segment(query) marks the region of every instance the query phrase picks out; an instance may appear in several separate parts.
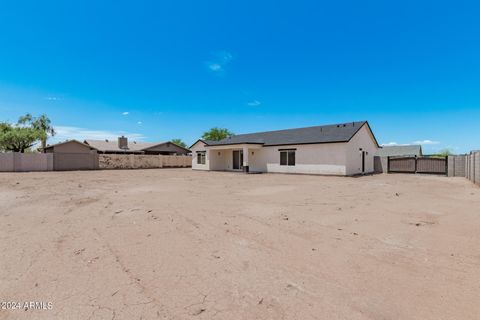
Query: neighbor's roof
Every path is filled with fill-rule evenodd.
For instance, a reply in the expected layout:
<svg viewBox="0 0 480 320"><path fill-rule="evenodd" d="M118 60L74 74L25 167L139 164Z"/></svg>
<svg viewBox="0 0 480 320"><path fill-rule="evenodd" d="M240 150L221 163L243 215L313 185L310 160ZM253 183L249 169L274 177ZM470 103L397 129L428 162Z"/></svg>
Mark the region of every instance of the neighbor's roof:
<svg viewBox="0 0 480 320"><path fill-rule="evenodd" d="M237 135L218 141L208 141L203 140L208 146L238 144L261 144L265 146L303 144L329 143L342 142L347 142L359 131L361 127L365 125L369 126L367 121L362 121L358 122L353 122L338 124L319 126L273 131ZM373 139L375 139L372 132Z"/></svg>
<svg viewBox="0 0 480 320"><path fill-rule="evenodd" d="M50 145L48 145L44 148L39 148L40 150L43 149L50 149L55 147L58 146L71 143L76 143L82 145L91 149L96 149L96 148L92 146L81 142L77 140L71 139L73 140L68 140L54 144Z"/></svg>
<svg viewBox="0 0 480 320"><path fill-rule="evenodd" d="M384 146L378 150L378 155L381 156L421 156L422 154L422 149L421 145L403 145L401 146Z"/></svg>
<svg viewBox="0 0 480 320"><path fill-rule="evenodd" d="M168 143L168 141L162 142L150 143L146 142L128 141L128 148L124 150L124 149L119 148L118 144L118 140L111 140L105 139L107 140L85 140L85 143L93 147L102 152L122 152L126 151L133 152L142 152L146 149L163 144Z"/></svg>

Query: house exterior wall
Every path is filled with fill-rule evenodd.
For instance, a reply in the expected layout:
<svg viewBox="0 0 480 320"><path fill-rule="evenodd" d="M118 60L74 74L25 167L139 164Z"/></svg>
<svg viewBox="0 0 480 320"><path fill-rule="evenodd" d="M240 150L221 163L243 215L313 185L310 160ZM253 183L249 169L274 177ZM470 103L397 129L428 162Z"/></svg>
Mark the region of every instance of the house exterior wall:
<svg viewBox="0 0 480 320"><path fill-rule="evenodd" d="M365 124L352 138L346 145L346 175L354 175L362 173L362 153L360 148L368 153L365 156L365 173L374 173L374 156L377 155L379 149L374 139L372 134L368 128Z"/></svg>
<svg viewBox="0 0 480 320"><path fill-rule="evenodd" d="M208 150L209 166L211 171L212 170L217 170L215 171L224 170L231 170L232 166L232 158L231 160L232 149L227 149L225 150Z"/></svg>
<svg viewBox="0 0 480 320"><path fill-rule="evenodd" d="M192 154L192 169L197 170L210 170L209 159L210 161L209 153L206 149L205 147L205 143L201 141L196 142L191 148ZM205 151L206 153L206 160L204 165L198 164L197 163L197 152L199 151Z"/></svg>
<svg viewBox="0 0 480 320"><path fill-rule="evenodd" d="M297 173L312 174L320 174L345 175L346 170L345 143L334 143L330 144L318 144L277 146L248 149L249 154L248 159L250 171L255 172ZM228 149L211 149L207 150L204 143L199 142L192 147L192 169L199 170L232 170L233 166L233 161L232 154L233 150L242 150L241 146ZM280 153L279 149L296 149L296 166L280 166ZM206 165L197 164L197 151L206 151Z"/></svg>
<svg viewBox="0 0 480 320"><path fill-rule="evenodd" d="M282 173L322 174L331 175L345 175L346 170L345 143L331 143L329 144L317 144L291 145L264 147L258 150L254 150L254 155L250 155L249 161L250 167L250 171ZM284 166L280 165L280 149L296 149L295 160L295 166Z"/></svg>

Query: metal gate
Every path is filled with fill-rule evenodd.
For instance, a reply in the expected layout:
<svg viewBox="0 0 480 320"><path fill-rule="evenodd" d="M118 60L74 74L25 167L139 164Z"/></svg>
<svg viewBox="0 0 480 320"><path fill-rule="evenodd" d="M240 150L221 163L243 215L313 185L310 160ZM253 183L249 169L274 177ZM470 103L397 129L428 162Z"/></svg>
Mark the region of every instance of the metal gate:
<svg viewBox="0 0 480 320"><path fill-rule="evenodd" d="M442 174L447 174L447 158L415 157L388 157L388 172L395 173L419 173Z"/></svg>

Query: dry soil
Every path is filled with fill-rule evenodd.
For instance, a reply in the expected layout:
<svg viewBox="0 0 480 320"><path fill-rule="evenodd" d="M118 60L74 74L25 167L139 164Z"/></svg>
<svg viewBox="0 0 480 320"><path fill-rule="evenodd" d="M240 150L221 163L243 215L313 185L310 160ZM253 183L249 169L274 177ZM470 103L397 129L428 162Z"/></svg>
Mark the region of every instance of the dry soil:
<svg viewBox="0 0 480 320"><path fill-rule="evenodd" d="M53 303L51 310L0 310L0 319L300 319L480 319L480 189L465 179L415 175L379 175L354 178L272 174L250 175L214 172L196 172L189 169L157 169L83 172L0 173L0 301Z"/></svg>

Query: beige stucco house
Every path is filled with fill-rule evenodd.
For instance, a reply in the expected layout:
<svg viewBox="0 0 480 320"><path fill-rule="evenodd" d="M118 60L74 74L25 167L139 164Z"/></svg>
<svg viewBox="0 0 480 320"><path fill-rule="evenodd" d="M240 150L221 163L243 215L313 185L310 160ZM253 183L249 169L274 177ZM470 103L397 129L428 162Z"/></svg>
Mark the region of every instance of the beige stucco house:
<svg viewBox="0 0 480 320"><path fill-rule="evenodd" d="M354 175L374 172L374 157L378 151L379 145L367 121L329 125L237 135L218 141L199 140L191 146L192 156L192 170L199 170L263 172L314 174L337 175Z"/></svg>

